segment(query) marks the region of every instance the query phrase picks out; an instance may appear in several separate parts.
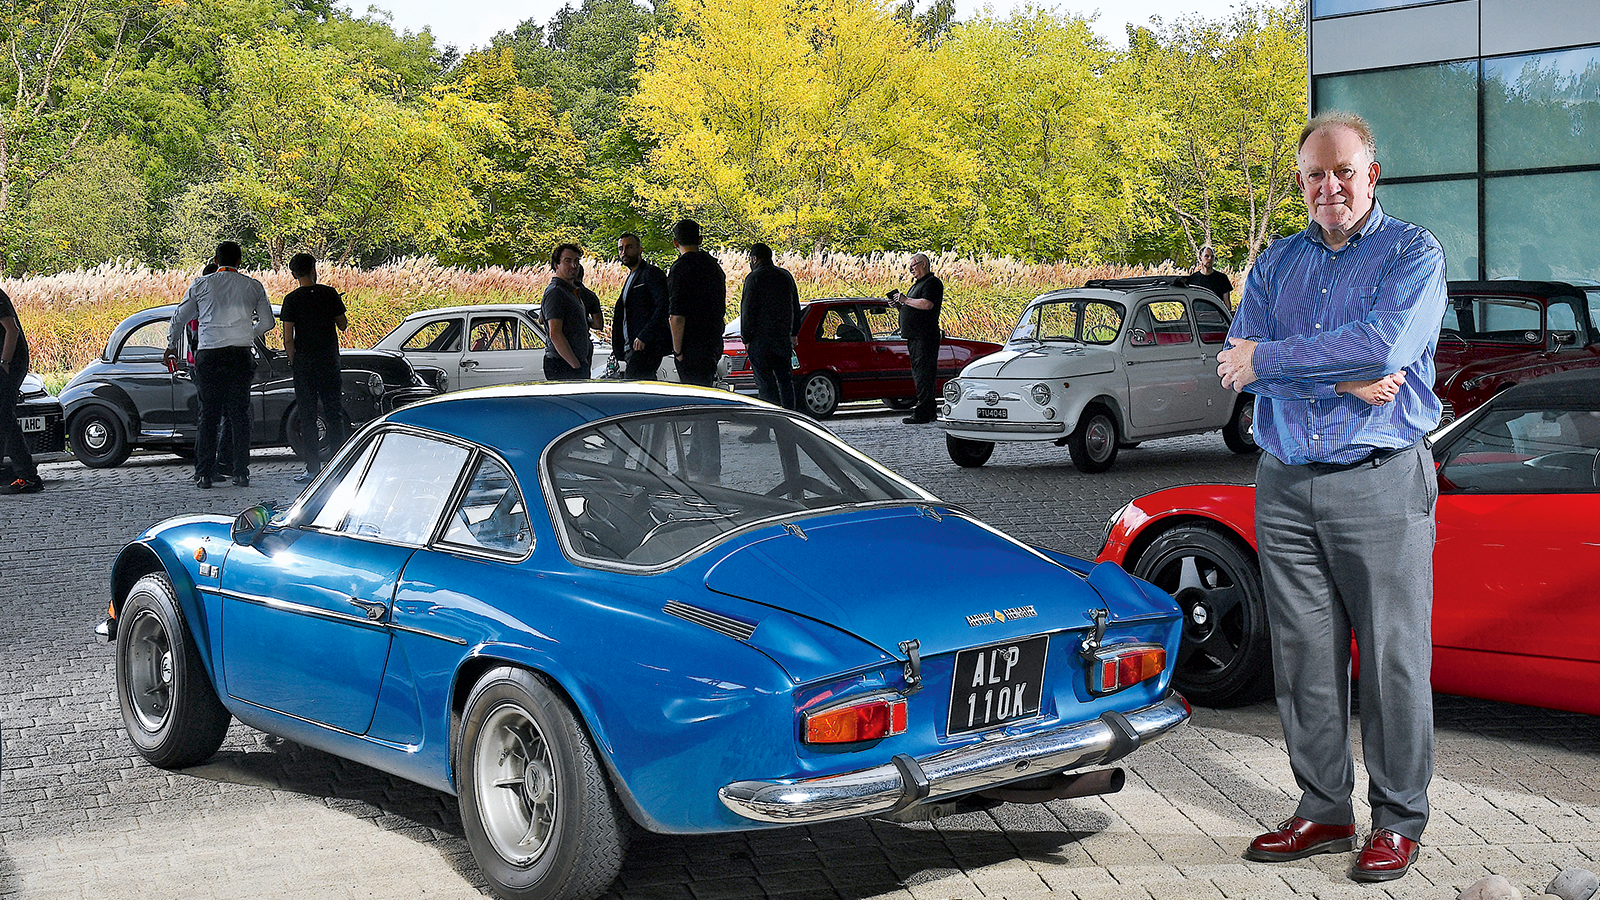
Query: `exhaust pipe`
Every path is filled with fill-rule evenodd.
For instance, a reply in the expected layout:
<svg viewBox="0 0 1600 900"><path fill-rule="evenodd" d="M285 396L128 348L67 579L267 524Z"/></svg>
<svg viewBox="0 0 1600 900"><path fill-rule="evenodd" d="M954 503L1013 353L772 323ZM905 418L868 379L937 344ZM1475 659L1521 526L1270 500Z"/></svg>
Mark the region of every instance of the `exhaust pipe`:
<svg viewBox="0 0 1600 900"><path fill-rule="evenodd" d="M1079 773L1060 773L1011 784L982 792L980 796L1012 803L1027 804L1116 793L1124 787L1126 779L1125 771L1119 767Z"/></svg>

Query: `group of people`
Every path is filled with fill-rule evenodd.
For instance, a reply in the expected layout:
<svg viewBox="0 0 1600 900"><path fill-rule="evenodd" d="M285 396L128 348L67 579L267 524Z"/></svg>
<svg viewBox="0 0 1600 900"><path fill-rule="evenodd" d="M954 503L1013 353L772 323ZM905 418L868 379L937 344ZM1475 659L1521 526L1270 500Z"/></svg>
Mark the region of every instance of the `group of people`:
<svg viewBox="0 0 1600 900"><path fill-rule="evenodd" d="M328 445L335 448L344 440L346 428L341 399L342 379L339 361L339 332L349 327L342 297L334 288L317 282L315 257L302 252L292 257L289 266L299 285L285 296L277 317L262 283L240 271L242 252L237 242L219 243L213 260L189 287L172 318L164 358L169 370L176 370L186 331L199 406L193 483L207 490L222 477L239 486L249 486L248 465L252 431L250 392L256 365L253 345L283 320L283 348L294 378L299 445L295 448L305 463L305 471L295 481L307 483L320 472L319 407Z"/></svg>

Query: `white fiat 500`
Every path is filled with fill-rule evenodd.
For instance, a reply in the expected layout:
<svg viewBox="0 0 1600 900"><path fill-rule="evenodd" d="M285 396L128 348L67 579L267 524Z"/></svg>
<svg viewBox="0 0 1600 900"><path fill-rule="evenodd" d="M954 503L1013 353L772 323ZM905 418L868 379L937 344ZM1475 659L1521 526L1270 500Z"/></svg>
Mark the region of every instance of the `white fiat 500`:
<svg viewBox="0 0 1600 900"><path fill-rule="evenodd" d="M1075 467L1086 473L1104 472L1113 465L1119 449L1142 441L1221 429L1228 447L1238 453L1254 452L1252 395L1224 389L1216 373L1218 351L1224 348L1230 321L1227 305L1204 287L1190 286L1183 276L1091 281L1082 288L1049 292L1028 303L1003 350L974 361L945 385L939 423L947 432L947 448L952 460L964 467L983 466L997 441L1047 441L1067 446Z"/></svg>

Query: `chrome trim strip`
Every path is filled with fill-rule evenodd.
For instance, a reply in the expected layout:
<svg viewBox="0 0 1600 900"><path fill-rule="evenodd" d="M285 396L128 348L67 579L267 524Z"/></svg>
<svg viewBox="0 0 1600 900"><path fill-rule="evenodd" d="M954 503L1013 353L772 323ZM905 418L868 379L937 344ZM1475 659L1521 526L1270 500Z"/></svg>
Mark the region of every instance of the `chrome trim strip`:
<svg viewBox="0 0 1600 900"><path fill-rule="evenodd" d="M385 624L392 629L422 636L436 639L461 646L466 646L469 642L463 638L455 637L390 622Z"/></svg>
<svg viewBox="0 0 1600 900"><path fill-rule="evenodd" d="M941 427L966 431L991 432L1044 433L1066 432L1066 422L1031 423L1008 420L977 420L951 419L940 417L936 423Z"/></svg>
<svg viewBox="0 0 1600 900"><path fill-rule="evenodd" d="M945 751L915 761L928 780L929 792L920 802L931 802L1024 779L1098 764L1123 739L1098 718L1044 732L994 738ZM906 783L900 768L892 763L843 774L785 782L755 780L730 783L718 791L723 805L750 820L783 824L803 824L887 813L900 806L913 786ZM1190 717L1183 700L1171 691L1162 701L1125 715L1144 745L1183 724Z"/></svg>
<svg viewBox="0 0 1600 900"><path fill-rule="evenodd" d="M259 605L295 614L310 616L351 625L358 625L368 628L387 628L428 637L463 646L467 645L468 640L382 620L374 621L366 617L347 614L274 598L259 596L198 584L195 589L200 592Z"/></svg>
<svg viewBox="0 0 1600 900"><path fill-rule="evenodd" d="M663 612L718 632L738 640L747 640L753 635L757 625L677 601L669 600L663 607Z"/></svg>

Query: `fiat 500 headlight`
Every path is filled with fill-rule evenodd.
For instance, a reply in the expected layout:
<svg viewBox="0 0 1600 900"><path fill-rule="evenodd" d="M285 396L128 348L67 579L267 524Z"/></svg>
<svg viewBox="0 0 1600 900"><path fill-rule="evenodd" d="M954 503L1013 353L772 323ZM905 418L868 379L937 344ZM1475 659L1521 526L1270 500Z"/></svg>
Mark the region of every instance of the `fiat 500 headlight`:
<svg viewBox="0 0 1600 900"><path fill-rule="evenodd" d="M961 386L958 380L952 379L945 384L943 391L944 400L953 405L957 404L961 397Z"/></svg>
<svg viewBox="0 0 1600 900"><path fill-rule="evenodd" d="M1048 404L1051 398L1051 391L1048 385L1043 383L1037 383L1031 386L1030 390L1033 401L1038 405L1043 406Z"/></svg>

